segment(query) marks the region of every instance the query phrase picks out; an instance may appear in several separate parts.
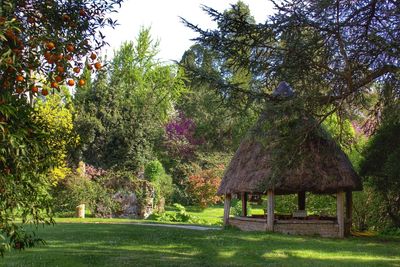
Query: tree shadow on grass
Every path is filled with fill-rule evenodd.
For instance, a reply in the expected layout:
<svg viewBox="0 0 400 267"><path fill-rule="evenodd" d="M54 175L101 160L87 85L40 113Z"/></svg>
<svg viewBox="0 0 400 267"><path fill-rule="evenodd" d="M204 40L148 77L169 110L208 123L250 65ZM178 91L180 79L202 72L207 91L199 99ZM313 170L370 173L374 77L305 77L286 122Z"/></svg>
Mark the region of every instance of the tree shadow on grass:
<svg viewBox="0 0 400 267"><path fill-rule="evenodd" d="M16 252L7 255L3 262L4 266L155 266L263 266L267 265L286 266L372 266L376 265L385 266L400 266L400 243L391 241L383 243L372 238L368 239L353 238L344 240L324 238L292 236L259 232L246 233L235 230L213 231L198 231L183 229L163 228L148 226L125 225L67 224L46 228L38 233L48 242L48 246L40 247L20 253Z"/></svg>

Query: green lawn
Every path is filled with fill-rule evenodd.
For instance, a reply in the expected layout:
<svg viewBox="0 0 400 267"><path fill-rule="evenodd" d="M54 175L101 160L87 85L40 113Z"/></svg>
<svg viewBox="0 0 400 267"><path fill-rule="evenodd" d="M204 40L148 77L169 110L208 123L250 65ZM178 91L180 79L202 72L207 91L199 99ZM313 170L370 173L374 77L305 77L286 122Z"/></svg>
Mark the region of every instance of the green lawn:
<svg viewBox="0 0 400 267"><path fill-rule="evenodd" d="M48 242L47 246L41 246L23 251L14 251L6 254L5 258L0 261L0 266L154 266L264 266L269 264L276 266L400 266L400 240L394 238L387 240L380 238L352 238L343 240L311 237L303 237L255 232L241 232L233 229L227 230L197 231L192 230L123 224L94 224L72 223L60 223L56 225L39 228L38 234Z"/></svg>
<svg viewBox="0 0 400 267"><path fill-rule="evenodd" d="M223 205L216 205L202 209L196 206L189 206L185 207L187 212L198 220L201 225L222 226L223 210ZM158 223L184 224L188 224L184 222L162 222L152 219L152 217L143 221L144 220L128 219L123 219L119 218L113 219L91 218L90 212L86 214L89 218L81 219L68 217L64 217L66 215L71 217L74 213L70 212L61 217L54 219L58 222L66 223L85 222L113 222L118 223L135 222ZM251 214L263 214L263 210L261 206L251 208ZM178 210L172 206L166 206L166 213L174 213Z"/></svg>

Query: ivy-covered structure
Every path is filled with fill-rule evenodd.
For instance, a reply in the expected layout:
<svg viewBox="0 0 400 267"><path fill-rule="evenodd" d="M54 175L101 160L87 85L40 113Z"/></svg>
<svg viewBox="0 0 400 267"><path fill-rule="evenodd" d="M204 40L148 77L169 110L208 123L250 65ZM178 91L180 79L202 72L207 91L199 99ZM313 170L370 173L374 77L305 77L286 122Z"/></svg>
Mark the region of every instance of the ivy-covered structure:
<svg viewBox="0 0 400 267"><path fill-rule="evenodd" d="M243 230L264 230L280 232L291 234L318 234L322 236L343 237L350 232L352 213L352 191L357 191L362 189L361 179L354 170L351 163L346 155L319 123L306 112L304 106L288 84L281 82L273 94L275 101L269 101L255 126L248 133L241 143L225 172L223 179L218 191L218 195L225 195L224 224L235 226ZM337 217L317 216L307 216L306 207L306 192L318 194L336 194L337 208ZM274 195L298 194L298 210L289 215L279 215L274 213ZM259 200L264 195L268 196L266 214L262 216L256 216L248 217L246 208L248 200ZM242 199L242 216L229 218L230 202L233 195Z"/></svg>

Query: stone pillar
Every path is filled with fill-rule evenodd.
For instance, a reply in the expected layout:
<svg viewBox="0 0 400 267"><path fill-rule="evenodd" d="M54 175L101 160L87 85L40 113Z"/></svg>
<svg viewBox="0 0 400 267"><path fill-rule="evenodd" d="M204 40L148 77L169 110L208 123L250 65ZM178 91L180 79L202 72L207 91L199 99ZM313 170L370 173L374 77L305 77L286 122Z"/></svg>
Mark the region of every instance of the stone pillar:
<svg viewBox="0 0 400 267"><path fill-rule="evenodd" d="M76 207L76 217L79 218L85 218L85 204L81 204L77 206Z"/></svg>
<svg viewBox="0 0 400 267"><path fill-rule="evenodd" d="M273 190L268 190L267 194L268 196L267 216L267 230L269 231L273 231L274 219L274 194Z"/></svg>
<svg viewBox="0 0 400 267"><path fill-rule="evenodd" d="M246 217L247 215L247 196L248 194L244 192L241 193L242 208L242 212L241 216Z"/></svg>
<svg viewBox="0 0 400 267"><path fill-rule="evenodd" d="M231 203L231 194L225 194L224 207L224 213L223 224L226 225L224 226L229 225L229 218Z"/></svg>
<svg viewBox="0 0 400 267"><path fill-rule="evenodd" d="M337 220L339 228L339 230L338 237L343 238L344 236L344 221L345 223L344 216L344 195L343 191L339 191L337 194Z"/></svg>
<svg viewBox="0 0 400 267"><path fill-rule="evenodd" d="M353 204L352 195L352 191L346 191L346 210L345 229L345 236L350 236L351 232L352 222L352 216L353 212L352 208Z"/></svg>
<svg viewBox="0 0 400 267"><path fill-rule="evenodd" d="M305 191L300 191L302 192L298 192L298 210L305 210L306 206L306 195Z"/></svg>

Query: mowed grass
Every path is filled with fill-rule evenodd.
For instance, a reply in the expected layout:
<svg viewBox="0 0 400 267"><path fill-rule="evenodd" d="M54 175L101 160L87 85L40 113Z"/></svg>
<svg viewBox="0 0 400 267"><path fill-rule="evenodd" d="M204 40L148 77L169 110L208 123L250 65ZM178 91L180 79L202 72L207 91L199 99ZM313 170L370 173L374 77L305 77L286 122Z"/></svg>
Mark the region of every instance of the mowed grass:
<svg viewBox="0 0 400 267"><path fill-rule="evenodd" d="M189 214L198 221L197 225L216 226L221 226L224 210L223 205L215 205L210 207L203 209L197 206L189 206L185 207L188 214ZM186 222L164 222L155 220L152 216L145 220L117 218L107 219L98 218L90 217L83 219L68 217L62 217L55 218L56 222L65 223L76 223L80 222L87 223L93 223L97 222L102 223L129 223L133 222L146 223L157 223L180 224L189 224ZM261 206L252 207L251 214L263 214L263 210ZM166 206L166 213L174 214L179 210L172 206ZM73 212L68 213L69 216L73 215ZM91 216L90 213L86 215Z"/></svg>
<svg viewBox="0 0 400 267"><path fill-rule="evenodd" d="M47 226L38 230L38 235L47 241L47 245L21 251L13 251L6 254L5 258L0 260L0 266L155 266L264 266L268 265L277 266L400 266L400 240L395 238L387 240L375 237L353 238L343 240L313 237L303 237L257 232L242 232L233 229L200 231L152 226L147 226L127 224L60 223L53 226Z"/></svg>

